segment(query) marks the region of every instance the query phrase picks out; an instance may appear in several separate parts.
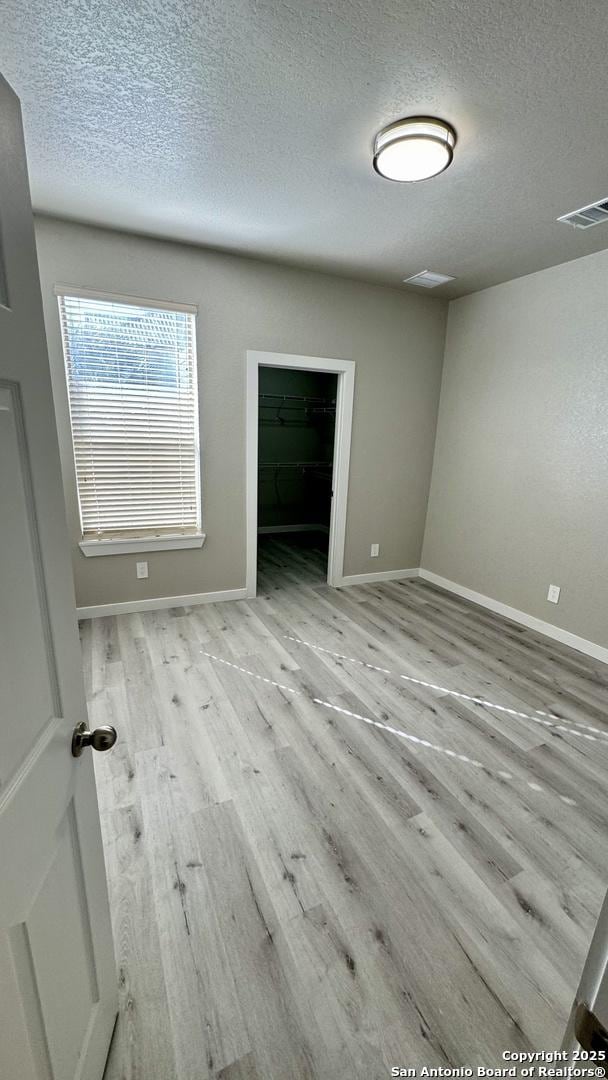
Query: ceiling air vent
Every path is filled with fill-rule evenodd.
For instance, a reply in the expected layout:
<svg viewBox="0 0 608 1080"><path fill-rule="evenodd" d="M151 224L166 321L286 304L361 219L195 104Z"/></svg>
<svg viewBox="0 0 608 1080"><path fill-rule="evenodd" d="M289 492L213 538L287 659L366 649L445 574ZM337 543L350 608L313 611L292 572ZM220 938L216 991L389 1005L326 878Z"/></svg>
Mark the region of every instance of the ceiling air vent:
<svg viewBox="0 0 608 1080"><path fill-rule="evenodd" d="M589 205L564 215L560 216L557 220L570 225L575 228L582 229L586 229L601 223L608 221L608 199L605 198Z"/></svg>
<svg viewBox="0 0 608 1080"><path fill-rule="evenodd" d="M454 280L454 277L427 270L424 270L408 278L404 279L404 283L430 289Z"/></svg>

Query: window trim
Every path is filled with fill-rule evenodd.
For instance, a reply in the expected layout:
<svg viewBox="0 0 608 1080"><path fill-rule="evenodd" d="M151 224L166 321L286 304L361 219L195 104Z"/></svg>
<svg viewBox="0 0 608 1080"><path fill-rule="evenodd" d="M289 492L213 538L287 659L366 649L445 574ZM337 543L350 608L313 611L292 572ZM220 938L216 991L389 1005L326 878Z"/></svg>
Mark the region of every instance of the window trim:
<svg viewBox="0 0 608 1080"><path fill-rule="evenodd" d="M198 305L125 294L116 294L58 282L53 285L53 293L57 300L58 312L61 298L66 296L168 310L192 315L195 320L194 342L195 346L195 360L193 372L196 406L197 428L196 478L199 506L199 522L202 520L201 433L200 400L198 394L198 352L197 327ZM206 533L201 530L193 532L158 535L151 533L127 537L116 536L97 539L83 535L78 480L75 474L74 479L81 526L81 538L77 545L85 557L103 556L157 551L202 548L206 539ZM71 420L71 406L69 388L66 377L66 392L70 422L70 432L73 460L75 465L75 453ZM65 373L65 342L60 318L60 332Z"/></svg>
<svg viewBox="0 0 608 1080"><path fill-rule="evenodd" d="M78 546L86 557L98 556L181 549L202 547L206 538L206 534L202 532L188 534L174 534L163 536L99 539L85 539L80 541Z"/></svg>
<svg viewBox="0 0 608 1080"><path fill-rule="evenodd" d="M54 295L58 297L67 295L87 299L127 304L180 312L198 316L198 305L189 304L125 294L116 294L63 283L56 283L53 289Z"/></svg>

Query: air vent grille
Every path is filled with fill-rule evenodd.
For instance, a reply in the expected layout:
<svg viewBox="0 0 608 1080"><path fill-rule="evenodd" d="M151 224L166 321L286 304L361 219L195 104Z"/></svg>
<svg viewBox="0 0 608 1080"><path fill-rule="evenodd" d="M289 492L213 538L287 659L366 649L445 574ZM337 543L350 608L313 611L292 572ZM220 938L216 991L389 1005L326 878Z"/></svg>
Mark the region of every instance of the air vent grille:
<svg viewBox="0 0 608 1080"><path fill-rule="evenodd" d="M434 288L442 284L455 280L453 276L446 275L435 272L424 270L408 278L404 279L404 283L425 288Z"/></svg>
<svg viewBox="0 0 608 1080"><path fill-rule="evenodd" d="M560 216L557 220L570 225L575 228L582 229L587 229L603 222L608 222L608 199L602 199L594 203L564 215Z"/></svg>

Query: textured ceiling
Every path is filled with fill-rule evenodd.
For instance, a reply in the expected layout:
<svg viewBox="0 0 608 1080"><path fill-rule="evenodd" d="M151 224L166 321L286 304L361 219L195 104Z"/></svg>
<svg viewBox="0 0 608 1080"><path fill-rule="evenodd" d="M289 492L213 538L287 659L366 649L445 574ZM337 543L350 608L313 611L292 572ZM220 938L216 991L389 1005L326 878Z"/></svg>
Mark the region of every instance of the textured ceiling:
<svg viewBox="0 0 608 1080"><path fill-rule="evenodd" d="M458 277L431 295L453 296L608 247L608 224L580 233L554 221L559 214L608 195L607 12L605 0L353 0L0 0L0 70L22 98L34 204L39 211L114 227L265 256L395 284L425 267ZM451 122L459 133L453 166L441 176L419 185L395 185L376 176L370 163L374 132L403 115L435 113Z"/></svg>

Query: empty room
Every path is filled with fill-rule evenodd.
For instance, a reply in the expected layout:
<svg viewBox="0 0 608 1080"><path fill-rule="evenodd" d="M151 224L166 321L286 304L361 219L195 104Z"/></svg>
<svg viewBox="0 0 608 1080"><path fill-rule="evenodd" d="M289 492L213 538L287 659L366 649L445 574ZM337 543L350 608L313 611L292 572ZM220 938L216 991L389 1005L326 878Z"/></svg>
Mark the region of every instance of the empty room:
<svg viewBox="0 0 608 1080"><path fill-rule="evenodd" d="M164 0L0 1L0 1080L383 1080L390 1077L602 1077L608 1069L608 122L604 107L608 26L604 3L378 0Z"/></svg>

